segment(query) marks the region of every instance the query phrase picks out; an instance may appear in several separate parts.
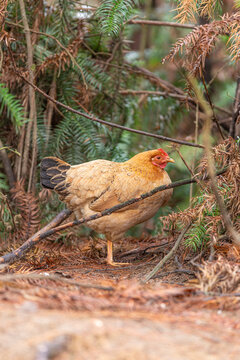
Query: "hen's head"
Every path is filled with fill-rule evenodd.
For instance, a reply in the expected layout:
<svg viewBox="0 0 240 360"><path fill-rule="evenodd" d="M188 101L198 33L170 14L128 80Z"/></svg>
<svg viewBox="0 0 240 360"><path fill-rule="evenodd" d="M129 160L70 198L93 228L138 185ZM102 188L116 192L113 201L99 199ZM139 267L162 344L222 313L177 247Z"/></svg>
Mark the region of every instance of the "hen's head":
<svg viewBox="0 0 240 360"><path fill-rule="evenodd" d="M168 154L162 149L154 149L156 150L151 150L140 153L136 155L126 162L127 167L128 166L132 166L141 170L144 169L149 172L151 173L153 169L164 169L166 166L168 162L170 162L174 163L174 160L170 158Z"/></svg>
<svg viewBox="0 0 240 360"><path fill-rule="evenodd" d="M174 160L171 158L169 156L163 149L160 148L154 151L157 153L152 155L154 156L151 157L151 161L153 165L162 169L164 169L169 162L174 163Z"/></svg>

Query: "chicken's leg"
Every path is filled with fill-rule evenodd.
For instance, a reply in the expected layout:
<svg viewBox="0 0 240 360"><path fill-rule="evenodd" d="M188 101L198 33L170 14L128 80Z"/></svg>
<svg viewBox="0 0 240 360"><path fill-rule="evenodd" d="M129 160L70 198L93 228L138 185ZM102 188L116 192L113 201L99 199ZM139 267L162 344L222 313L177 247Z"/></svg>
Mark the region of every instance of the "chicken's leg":
<svg viewBox="0 0 240 360"><path fill-rule="evenodd" d="M110 265L114 266L129 265L129 263L122 263L114 262L113 259L113 242L111 240L107 239L107 263Z"/></svg>

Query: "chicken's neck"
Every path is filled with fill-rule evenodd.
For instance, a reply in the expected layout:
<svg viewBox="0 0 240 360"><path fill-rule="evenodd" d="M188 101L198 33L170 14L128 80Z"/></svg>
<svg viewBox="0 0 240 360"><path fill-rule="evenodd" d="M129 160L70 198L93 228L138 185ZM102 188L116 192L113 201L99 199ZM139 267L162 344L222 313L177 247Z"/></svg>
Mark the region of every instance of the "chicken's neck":
<svg viewBox="0 0 240 360"><path fill-rule="evenodd" d="M126 171L132 172L139 176L149 180L150 181L155 181L159 180L164 177L165 173L164 169L162 169L152 164L151 159L147 158L137 158L137 156L134 156L134 157L127 161L121 164Z"/></svg>

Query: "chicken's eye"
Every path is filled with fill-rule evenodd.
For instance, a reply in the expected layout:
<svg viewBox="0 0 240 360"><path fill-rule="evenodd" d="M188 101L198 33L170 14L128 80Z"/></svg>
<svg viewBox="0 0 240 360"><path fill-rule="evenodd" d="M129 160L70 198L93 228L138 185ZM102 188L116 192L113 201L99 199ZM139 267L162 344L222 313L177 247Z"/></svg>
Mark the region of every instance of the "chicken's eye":
<svg viewBox="0 0 240 360"><path fill-rule="evenodd" d="M157 156L156 159L158 159L158 160L162 158L159 156Z"/></svg>

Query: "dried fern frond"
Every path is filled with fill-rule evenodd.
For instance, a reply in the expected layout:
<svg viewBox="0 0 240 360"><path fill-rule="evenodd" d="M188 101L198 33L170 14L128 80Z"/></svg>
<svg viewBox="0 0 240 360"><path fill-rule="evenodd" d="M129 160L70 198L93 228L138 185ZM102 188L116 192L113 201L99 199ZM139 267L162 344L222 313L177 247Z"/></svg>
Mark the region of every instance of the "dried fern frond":
<svg viewBox="0 0 240 360"><path fill-rule="evenodd" d="M208 183L206 183L204 191L200 196L196 197L192 208L189 208L181 212L168 215L162 219L165 229L175 229L176 227L191 223L193 224L186 237L186 246L199 247L208 241L214 241L214 243L218 240L219 234L226 232L218 206L217 208L215 197ZM219 191L223 199L228 212L234 226L238 231L240 228L240 154L238 144L231 138L224 141L213 149L213 155L215 162L215 166L220 169L226 167L228 167L226 172L216 178ZM205 177L207 172L208 163L207 158L203 158L199 167L199 172L197 175L200 177ZM198 226L207 229L205 232L200 230L198 232Z"/></svg>
<svg viewBox="0 0 240 360"><path fill-rule="evenodd" d="M189 21L195 23L196 23L197 4L196 1L192 0L184 0L180 1L177 7L177 11L178 13L175 17L176 20L179 20L180 23L185 23Z"/></svg>
<svg viewBox="0 0 240 360"><path fill-rule="evenodd" d="M214 15L215 10L219 3L219 1L217 0L202 0L199 7L198 12L199 13L201 17L205 17L212 18Z"/></svg>
<svg viewBox="0 0 240 360"><path fill-rule="evenodd" d="M11 189L12 198L16 207L18 212L20 212L21 219L19 219L19 225L16 231L9 237L15 242L23 242L37 231L39 227L40 222L39 211L39 207L38 202L35 196L31 193L27 193L24 189L24 185L23 180L15 184L14 188Z"/></svg>
<svg viewBox="0 0 240 360"><path fill-rule="evenodd" d="M197 273L197 277L199 281L198 286L200 290L207 294L211 293L218 294L222 294L236 292L240 292L240 265L232 264L224 258L220 257L214 262L206 262L198 269L201 270Z"/></svg>
<svg viewBox="0 0 240 360"><path fill-rule="evenodd" d="M8 1L7 0L3 0L2 2L1 0L0 11L0 31L2 31L2 25L3 27L6 12L7 6Z"/></svg>
<svg viewBox="0 0 240 360"><path fill-rule="evenodd" d="M238 61L240 58L240 22L239 20L232 24L231 30L230 37L228 42L231 44L229 49L230 53L231 56L234 61Z"/></svg>
<svg viewBox="0 0 240 360"><path fill-rule="evenodd" d="M85 24L81 22L81 27L79 24L79 28L77 36L70 42L68 46L59 53L53 55L46 58L38 68L38 72L44 73L50 66L55 66L58 70L59 68L63 70L65 69L65 65L69 66L72 60L72 59L69 55L69 54L74 58L77 56L79 49L81 46L84 38L84 34L85 34L87 30Z"/></svg>
<svg viewBox="0 0 240 360"><path fill-rule="evenodd" d="M210 53L216 44L216 42L221 35L228 35L231 43L230 50L231 57L235 61L239 59L240 49L240 13L236 13L231 15L227 14L224 15L221 20L214 21L209 24L202 25L197 27L186 36L178 41L170 51L170 53L163 59L163 63L168 60L173 61L178 53L180 53L184 55L180 61L181 66L187 69L194 76L201 75L201 72L205 65L206 58Z"/></svg>
<svg viewBox="0 0 240 360"><path fill-rule="evenodd" d="M178 6L177 6L176 10L178 13L175 17L175 19L179 20L181 23L185 23L189 21L196 23L196 18L199 17L206 17L211 19L214 15L216 12L216 10L221 9L221 1L217 0L197 0L199 1L191 0L179 0Z"/></svg>

